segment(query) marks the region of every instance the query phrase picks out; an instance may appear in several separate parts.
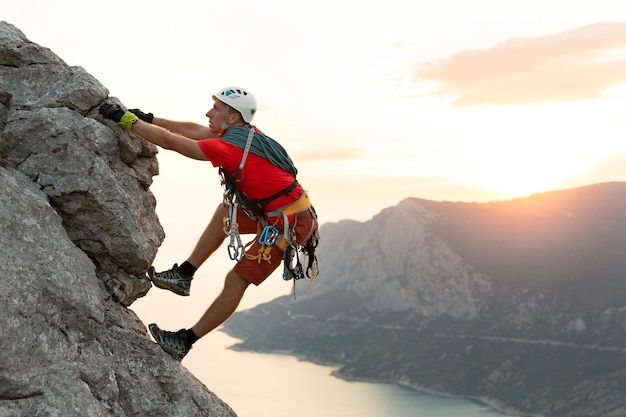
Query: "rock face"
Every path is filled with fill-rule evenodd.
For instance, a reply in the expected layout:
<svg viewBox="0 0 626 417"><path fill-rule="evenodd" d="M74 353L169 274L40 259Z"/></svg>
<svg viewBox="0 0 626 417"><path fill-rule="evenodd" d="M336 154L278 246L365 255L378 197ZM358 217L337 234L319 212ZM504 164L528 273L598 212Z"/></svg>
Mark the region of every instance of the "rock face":
<svg viewBox="0 0 626 417"><path fill-rule="evenodd" d="M48 49L32 43L16 27L0 21L0 241L3 256L0 272L4 288L0 295L0 416L236 416L232 410L150 340L143 323L126 307L152 287L144 275L165 235L155 213L155 200L149 189L153 175L157 174L156 148L129 134L97 115L98 106L106 99L109 91L80 67L70 67Z"/></svg>

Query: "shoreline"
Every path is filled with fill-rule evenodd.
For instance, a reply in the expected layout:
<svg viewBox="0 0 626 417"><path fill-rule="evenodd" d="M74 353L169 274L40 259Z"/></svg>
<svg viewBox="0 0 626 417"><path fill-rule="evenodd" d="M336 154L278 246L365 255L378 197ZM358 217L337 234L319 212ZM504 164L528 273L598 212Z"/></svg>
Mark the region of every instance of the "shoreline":
<svg viewBox="0 0 626 417"><path fill-rule="evenodd" d="M242 349L233 344L225 348L235 351L262 354L268 354L290 356L304 362L308 362L317 365L328 367L335 368L331 373L333 377L347 381L355 382L391 384L412 390L419 393L446 398L469 400L480 404L493 411L508 415L519 417L545 417L538 414L527 414L507 406L494 399L482 397L464 396L460 396L445 392L441 392L406 382L378 379L354 378L343 375L338 371L341 364L318 360L314 360L303 355L297 354L289 350L273 350L273 351ZM219 330L238 340L243 341L222 329Z"/></svg>
<svg viewBox="0 0 626 417"><path fill-rule="evenodd" d="M339 372L333 371L331 374L335 377L343 380L355 382L376 383L391 384L406 388L423 394L445 398L469 400L480 404L493 411L508 415L520 417L543 417L545 416L534 414L526 414L503 404L496 400L483 397L464 396L460 396L445 392L441 392L406 382L376 379L353 378L341 375Z"/></svg>

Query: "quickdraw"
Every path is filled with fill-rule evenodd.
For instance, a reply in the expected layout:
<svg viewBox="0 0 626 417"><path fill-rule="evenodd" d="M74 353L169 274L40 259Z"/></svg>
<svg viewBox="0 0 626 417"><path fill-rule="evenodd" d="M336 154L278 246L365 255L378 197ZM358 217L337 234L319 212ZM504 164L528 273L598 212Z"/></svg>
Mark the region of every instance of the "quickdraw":
<svg viewBox="0 0 626 417"><path fill-rule="evenodd" d="M231 201L228 205L228 217L224 219L224 231L230 238L228 246L228 251L230 259L239 262L243 257L245 249L238 230L237 217L237 203Z"/></svg>

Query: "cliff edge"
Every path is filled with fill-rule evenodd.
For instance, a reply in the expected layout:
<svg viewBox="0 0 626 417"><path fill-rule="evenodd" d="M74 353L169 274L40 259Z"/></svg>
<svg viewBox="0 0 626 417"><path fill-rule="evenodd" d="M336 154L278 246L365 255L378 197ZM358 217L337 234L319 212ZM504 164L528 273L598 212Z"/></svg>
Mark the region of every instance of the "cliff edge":
<svg viewBox="0 0 626 417"><path fill-rule="evenodd" d="M108 90L82 68L69 66L51 51L29 41L21 31L7 22L0 21L0 243L3 251L0 273L4 287L0 294L0 416L237 416L232 410L150 339L142 322L128 307L152 287L144 275L165 235L155 212L156 200L148 188L158 171L155 147L128 133L97 115L98 106L108 97Z"/></svg>

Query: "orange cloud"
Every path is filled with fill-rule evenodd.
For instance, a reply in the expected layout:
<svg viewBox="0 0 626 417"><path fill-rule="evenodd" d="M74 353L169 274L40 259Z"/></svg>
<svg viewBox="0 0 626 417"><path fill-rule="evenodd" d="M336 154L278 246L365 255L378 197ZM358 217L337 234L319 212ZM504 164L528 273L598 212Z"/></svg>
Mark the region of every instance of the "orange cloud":
<svg viewBox="0 0 626 417"><path fill-rule="evenodd" d="M487 49L463 51L455 54L451 58L426 62L417 71L416 78L441 82L437 95L453 97L455 106L469 106L487 104L512 104L547 101L585 100L599 97L610 87L626 83L626 22L601 22L569 31L541 37L513 38Z"/></svg>

